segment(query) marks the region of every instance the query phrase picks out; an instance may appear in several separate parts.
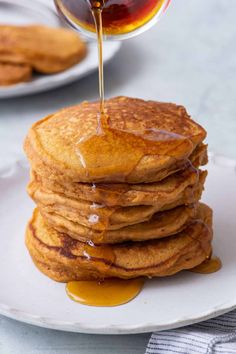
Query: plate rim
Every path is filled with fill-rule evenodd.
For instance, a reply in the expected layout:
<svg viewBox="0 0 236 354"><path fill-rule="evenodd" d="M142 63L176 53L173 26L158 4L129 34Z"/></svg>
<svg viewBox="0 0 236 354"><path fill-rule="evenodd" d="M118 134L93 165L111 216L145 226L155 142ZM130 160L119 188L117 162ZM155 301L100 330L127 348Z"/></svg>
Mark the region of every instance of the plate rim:
<svg viewBox="0 0 236 354"><path fill-rule="evenodd" d="M164 324L156 324L153 322L148 322L144 324L138 323L130 325L123 324L106 326L107 325L88 325L78 322L56 320L50 317L44 317L36 315L17 309L5 304L0 303L0 315L25 323L45 328L69 332L72 332L88 334L105 334L110 335L131 334L146 333L155 331L159 331L178 328L210 319L231 311L236 308L236 298L235 300L225 303L220 304L215 307L201 313L197 316L185 318L185 316L168 322ZM209 152L209 162L214 165L229 168L234 171L236 176L236 159L230 158L223 155ZM24 168L28 167L27 159L15 159L14 163L4 164L0 167L0 177L7 178L8 174L11 173L12 169L19 168Z"/></svg>

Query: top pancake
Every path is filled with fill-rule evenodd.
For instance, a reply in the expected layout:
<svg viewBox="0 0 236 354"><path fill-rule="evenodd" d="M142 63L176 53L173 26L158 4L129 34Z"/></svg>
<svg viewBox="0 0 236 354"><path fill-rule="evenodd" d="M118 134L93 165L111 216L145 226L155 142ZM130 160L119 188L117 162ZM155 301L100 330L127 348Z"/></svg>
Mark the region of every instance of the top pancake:
<svg viewBox="0 0 236 354"><path fill-rule="evenodd" d="M137 183L157 181L178 170L185 167L187 159L206 136L205 130L192 120L191 120L184 107L169 103L163 103L125 97L118 97L105 101L106 113L109 118L109 125L102 134L96 136L99 107L99 102L90 103L86 102L76 106L63 109L34 124L28 133L25 143L25 150L35 171L42 176L59 181L80 182L118 182Z"/></svg>
<svg viewBox="0 0 236 354"><path fill-rule="evenodd" d="M51 28L37 25L27 26L20 26L0 25L0 59L1 57L11 63L28 64L32 66L37 72L48 74L62 71L74 65L84 58L86 51L86 46L77 34L70 30L62 28Z"/></svg>

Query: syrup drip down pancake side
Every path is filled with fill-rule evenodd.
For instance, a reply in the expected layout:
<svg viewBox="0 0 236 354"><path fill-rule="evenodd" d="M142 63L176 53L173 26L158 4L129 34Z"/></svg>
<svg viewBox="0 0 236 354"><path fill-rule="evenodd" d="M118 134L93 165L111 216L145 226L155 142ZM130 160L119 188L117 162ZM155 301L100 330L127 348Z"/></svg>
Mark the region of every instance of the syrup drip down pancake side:
<svg viewBox="0 0 236 354"><path fill-rule="evenodd" d="M96 231L113 230L117 230L127 226L142 223L151 220L154 214L160 211L169 210L181 205L189 205L194 204L200 199L203 188L203 186L206 176L206 172L200 172L199 179L193 186L189 186L178 195L166 204L146 205L138 205L130 207L122 207L118 206L110 207L77 199L66 198L65 196L42 190L36 186L34 189L30 186L29 191L30 195L37 204L41 212L50 224L51 221L56 229L58 219L58 224L62 226L67 224L68 229L70 229L69 222L74 223L74 227L71 228L75 230L76 224L81 225Z"/></svg>

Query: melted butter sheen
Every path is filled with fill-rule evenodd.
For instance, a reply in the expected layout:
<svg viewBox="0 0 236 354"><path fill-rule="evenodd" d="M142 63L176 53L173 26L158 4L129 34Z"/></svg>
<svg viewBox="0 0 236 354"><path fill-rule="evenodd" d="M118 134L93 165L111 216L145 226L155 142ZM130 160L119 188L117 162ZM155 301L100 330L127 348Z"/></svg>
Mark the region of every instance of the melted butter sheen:
<svg viewBox="0 0 236 354"><path fill-rule="evenodd" d="M67 283L66 290L68 295L72 300L80 303L86 305L93 306L108 307L121 305L126 303L130 301L138 295L142 288L144 283L144 279L134 279L128 280L114 279L110 279L102 282L92 281L74 281Z"/></svg>
<svg viewBox="0 0 236 354"><path fill-rule="evenodd" d="M213 273L219 271L222 267L222 263L220 259L218 257L214 256L210 259L208 259L204 261L204 262L192 269L189 270L192 272L203 274L208 274Z"/></svg>

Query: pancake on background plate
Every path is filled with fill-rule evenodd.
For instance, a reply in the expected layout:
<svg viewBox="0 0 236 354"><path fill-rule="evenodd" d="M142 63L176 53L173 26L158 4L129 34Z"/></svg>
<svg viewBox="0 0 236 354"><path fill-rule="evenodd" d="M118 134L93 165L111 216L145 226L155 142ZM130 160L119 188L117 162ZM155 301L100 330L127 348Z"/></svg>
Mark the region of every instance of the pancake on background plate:
<svg viewBox="0 0 236 354"><path fill-rule="evenodd" d="M19 83L21 82L25 82L30 80L32 73L32 67L26 64L18 64L2 62L0 61L0 86L6 86Z"/></svg>
<svg viewBox="0 0 236 354"><path fill-rule="evenodd" d="M63 28L53 28L37 25L24 26L0 25L0 86L15 84L19 82L28 81L32 76L33 71L43 74L53 74L63 71L80 62L86 56L87 50L87 46L81 39L79 35L70 30Z"/></svg>

